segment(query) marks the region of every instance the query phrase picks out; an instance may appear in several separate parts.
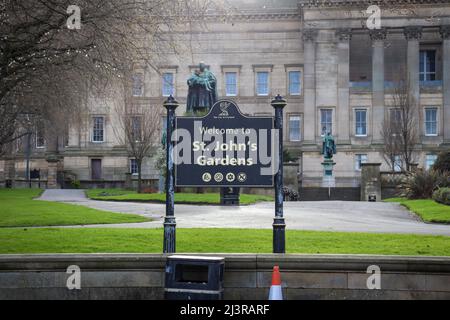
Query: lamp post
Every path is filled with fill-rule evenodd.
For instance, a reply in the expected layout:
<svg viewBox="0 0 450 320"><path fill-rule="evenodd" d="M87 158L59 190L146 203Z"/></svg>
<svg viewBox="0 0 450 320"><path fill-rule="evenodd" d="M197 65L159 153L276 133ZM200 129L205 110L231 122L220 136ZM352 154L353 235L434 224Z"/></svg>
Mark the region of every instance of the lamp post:
<svg viewBox="0 0 450 320"><path fill-rule="evenodd" d="M175 111L180 104L171 96L162 104L167 111L166 152L166 183L165 187L166 195L166 214L164 222L164 236L163 253L176 253L176 221L174 213L174 197L175 189L174 166L173 151L174 145L171 138L175 128Z"/></svg>
<svg viewBox="0 0 450 320"><path fill-rule="evenodd" d="M272 106L275 110L275 128L278 132L278 147L279 159L277 172L275 176L275 216L273 226L273 253L285 253L285 230L286 226L283 214L283 142L283 110L287 103L283 96L277 95L271 103Z"/></svg>

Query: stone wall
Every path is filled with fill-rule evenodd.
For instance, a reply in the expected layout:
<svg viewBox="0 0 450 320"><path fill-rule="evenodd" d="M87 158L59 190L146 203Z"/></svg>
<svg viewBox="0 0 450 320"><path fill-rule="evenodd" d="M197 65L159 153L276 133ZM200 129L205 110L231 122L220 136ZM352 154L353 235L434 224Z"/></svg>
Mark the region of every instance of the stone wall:
<svg viewBox="0 0 450 320"><path fill-rule="evenodd" d="M450 299L450 258L436 257L361 256L339 255L225 255L225 275L224 279L225 299L267 299L271 280L271 271L274 265L280 265L285 299ZM0 255L0 299L162 299L164 292L164 275L165 257L161 255L112 254L114 255L97 254L93 255ZM68 290L65 285L69 276L66 271L71 264L81 267L81 290ZM367 290L368 266L378 265L381 270L381 290Z"/></svg>
<svg viewBox="0 0 450 320"><path fill-rule="evenodd" d="M335 188L331 188L330 194L328 188L311 187L307 188L300 188L300 201L360 201L360 187L351 188L339 187Z"/></svg>

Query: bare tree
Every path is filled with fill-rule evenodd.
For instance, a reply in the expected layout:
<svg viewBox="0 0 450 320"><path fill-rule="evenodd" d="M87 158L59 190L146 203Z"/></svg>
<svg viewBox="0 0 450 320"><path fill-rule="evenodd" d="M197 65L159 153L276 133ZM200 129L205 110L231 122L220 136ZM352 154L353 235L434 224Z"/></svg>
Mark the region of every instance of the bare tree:
<svg viewBox="0 0 450 320"><path fill-rule="evenodd" d="M383 140L383 156L394 172L395 165L401 165L395 162L400 158L402 170L409 172L415 160L415 148L418 141L418 107L417 102L414 97L410 94L410 88L409 81L400 81L395 84L392 96L392 104L390 109L383 122L381 133Z"/></svg>
<svg viewBox="0 0 450 320"><path fill-rule="evenodd" d="M67 116L79 114L80 98L95 87L105 86L110 81L122 77L127 70L129 61L138 61L150 68L157 70L161 58L180 50L179 31L191 20L202 22L204 17L209 9L219 10L221 1L203 0L82 0L75 1L81 12L81 29L68 29L68 23L74 13L68 9L74 4L72 0L1 0L0 5L0 149L5 144L21 137L15 130L20 124L20 115L32 112L50 116L48 120L52 129L59 128L54 124L65 123L52 117L57 114Z"/></svg>
<svg viewBox="0 0 450 320"><path fill-rule="evenodd" d="M117 139L126 149L130 158L136 161L138 180L138 192L142 193L142 169L145 158L149 157L156 153L156 150L159 144L160 126L162 107L153 106L140 104L139 102L133 101L132 97L128 94L131 90L130 82L123 80L124 85L123 104L116 104L115 111L118 122L118 126L113 128Z"/></svg>

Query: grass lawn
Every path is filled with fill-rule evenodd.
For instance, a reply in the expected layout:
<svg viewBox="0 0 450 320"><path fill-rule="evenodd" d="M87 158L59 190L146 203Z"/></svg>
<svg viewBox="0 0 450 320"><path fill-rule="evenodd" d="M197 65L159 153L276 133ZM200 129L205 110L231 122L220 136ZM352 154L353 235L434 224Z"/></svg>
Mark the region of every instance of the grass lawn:
<svg viewBox="0 0 450 320"><path fill-rule="evenodd" d="M82 206L60 203L33 200L33 198L38 197L42 191L38 189L0 189L0 227L18 227L41 226L54 226L75 225L98 224L129 223L150 221L147 218L136 215L115 213L97 210Z"/></svg>
<svg viewBox="0 0 450 320"><path fill-rule="evenodd" d="M450 224L450 206L438 203L431 199L421 200L410 200L403 198L394 198L385 200L388 202L397 202L404 206L421 217L422 220L426 222L439 223L443 223Z"/></svg>
<svg viewBox="0 0 450 320"><path fill-rule="evenodd" d="M158 202L165 203L165 194L160 194L156 193L150 194L139 194L135 191L131 191L118 189L92 189L85 192L90 199L97 200L122 201L154 202ZM195 194L193 193L175 193L175 203L200 204L220 204L220 193L215 193ZM240 199L240 204L252 204L263 201L273 201L273 197L260 195L255 195L241 194Z"/></svg>
<svg viewBox="0 0 450 320"><path fill-rule="evenodd" d="M162 253L163 229L92 229L88 228L66 229L59 228L33 229L0 229L0 254L37 253ZM287 253L324 254L362 254L407 255L450 256L450 237L438 236L379 234L296 231L295 231L287 230ZM177 229L177 253L272 253L272 230L216 229Z"/></svg>

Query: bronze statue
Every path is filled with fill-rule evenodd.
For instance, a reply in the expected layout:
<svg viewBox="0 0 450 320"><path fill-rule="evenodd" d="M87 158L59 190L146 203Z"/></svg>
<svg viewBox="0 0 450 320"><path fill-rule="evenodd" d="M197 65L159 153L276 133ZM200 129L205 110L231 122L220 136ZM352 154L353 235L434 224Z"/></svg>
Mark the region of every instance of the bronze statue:
<svg viewBox="0 0 450 320"><path fill-rule="evenodd" d="M336 147L334 139L334 138L329 131L325 136L323 140L322 154L323 154L325 159L332 159L334 154L336 154Z"/></svg>
<svg viewBox="0 0 450 320"><path fill-rule="evenodd" d="M187 112L200 112L209 111L212 107L217 101L218 97L217 90L217 80L213 73L209 71L204 62L200 62L199 69L195 71L187 81L189 88L187 102Z"/></svg>

